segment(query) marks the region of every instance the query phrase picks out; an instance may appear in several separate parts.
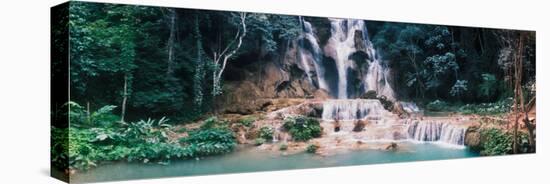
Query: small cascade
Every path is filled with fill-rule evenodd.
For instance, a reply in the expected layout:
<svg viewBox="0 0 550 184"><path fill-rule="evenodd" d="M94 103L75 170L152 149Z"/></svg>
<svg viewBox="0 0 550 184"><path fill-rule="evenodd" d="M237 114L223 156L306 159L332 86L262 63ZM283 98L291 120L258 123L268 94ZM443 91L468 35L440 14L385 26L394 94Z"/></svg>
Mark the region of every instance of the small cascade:
<svg viewBox="0 0 550 184"><path fill-rule="evenodd" d="M338 100L328 100L324 102L323 107L322 119L331 121L332 120L344 120L342 121L351 120L358 120L369 119L376 120L380 119L384 116L387 115L391 116L391 113L383 108L383 107L379 100L361 99L355 99L347 100L342 99Z"/></svg>
<svg viewBox="0 0 550 184"><path fill-rule="evenodd" d="M412 121L408 126L407 130L409 138L415 141L428 142L438 142L445 143L453 145L463 146L466 131L466 127L455 125L451 123L440 122L430 121Z"/></svg>
<svg viewBox="0 0 550 184"><path fill-rule="evenodd" d="M407 112L408 113L419 113L420 111L420 109L415 103L411 102L400 102L400 103L403 108L403 110Z"/></svg>

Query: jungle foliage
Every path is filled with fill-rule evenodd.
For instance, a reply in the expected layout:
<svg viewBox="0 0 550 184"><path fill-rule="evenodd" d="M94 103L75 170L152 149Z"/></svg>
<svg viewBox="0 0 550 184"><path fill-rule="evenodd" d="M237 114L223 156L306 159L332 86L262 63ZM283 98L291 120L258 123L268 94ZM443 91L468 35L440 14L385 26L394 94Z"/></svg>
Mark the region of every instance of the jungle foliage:
<svg viewBox="0 0 550 184"><path fill-rule="evenodd" d="M236 144L233 132L228 129L214 126L202 128L198 130L190 131L188 136L179 141L171 140L168 136L172 130L172 125L168 124L169 119L163 118L156 120L150 119L133 122L122 122L111 112L117 107L108 105L92 112L87 112L78 104L70 101L71 111L70 127L64 129L54 128L52 137L59 139L65 139L63 131L68 131L68 141L60 141L55 143L53 151L57 153L53 159L55 164L77 170L86 170L104 162L125 160L129 162L136 161L147 163L152 162L166 164L171 160L192 158L226 153L232 151Z"/></svg>
<svg viewBox="0 0 550 184"><path fill-rule="evenodd" d="M291 134L293 139L297 141L306 141L310 139L320 137L321 135L322 129L317 119L312 118L310 117L300 116L296 116L294 117L289 117L284 120L284 122L283 127Z"/></svg>

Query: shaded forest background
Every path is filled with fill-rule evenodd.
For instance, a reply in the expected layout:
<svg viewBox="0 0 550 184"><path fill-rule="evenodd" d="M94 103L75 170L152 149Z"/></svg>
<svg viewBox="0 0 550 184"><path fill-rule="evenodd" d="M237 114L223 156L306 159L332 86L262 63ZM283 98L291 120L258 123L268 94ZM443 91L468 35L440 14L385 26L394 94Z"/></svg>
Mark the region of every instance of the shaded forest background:
<svg viewBox="0 0 550 184"><path fill-rule="evenodd" d="M229 81L238 81L246 78L235 72L223 72L223 64L215 62L228 55L227 71L237 68L261 74L264 62L280 63L285 53L300 36L302 31L300 18L296 16L180 9L153 7L72 2L70 6L69 28L70 42L70 82L71 100L83 104L89 109L97 109L102 106L116 104L123 120L135 120L147 117L159 118L165 116L177 121L191 121L212 112L214 102L219 96L232 91L224 91L223 84ZM392 70L392 84L400 99L426 104L438 100L458 104L492 102L503 100L513 96L515 58L521 57L523 62L521 69L523 95L534 96L535 72L535 32L478 28L367 21L367 26L371 40L385 62ZM330 35L330 24L326 18L304 17L315 26L321 45ZM221 74L221 79L216 83L216 74ZM234 54L226 54L233 50Z"/></svg>

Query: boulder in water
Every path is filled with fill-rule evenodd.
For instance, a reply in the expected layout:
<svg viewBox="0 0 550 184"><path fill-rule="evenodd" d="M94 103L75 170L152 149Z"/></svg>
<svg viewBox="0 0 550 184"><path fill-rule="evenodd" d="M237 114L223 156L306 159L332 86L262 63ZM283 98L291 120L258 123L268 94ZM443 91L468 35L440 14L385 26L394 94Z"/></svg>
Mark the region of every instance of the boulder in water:
<svg viewBox="0 0 550 184"><path fill-rule="evenodd" d="M386 148L384 149L389 150L393 151L398 149L398 147L397 143L393 142L391 143L387 146L386 147Z"/></svg>
<svg viewBox="0 0 550 184"><path fill-rule="evenodd" d="M366 124L366 119L365 121L361 120L357 120L356 122L355 120L353 131L355 132L359 132L363 131L363 130L365 127L367 123Z"/></svg>
<svg viewBox="0 0 550 184"><path fill-rule="evenodd" d="M341 128L341 125L339 121L337 119L334 123L334 132L339 132Z"/></svg>
<svg viewBox="0 0 550 184"><path fill-rule="evenodd" d="M480 150L481 148L481 134L479 128L480 127L468 127L467 131L466 131L464 140L464 144L474 150Z"/></svg>

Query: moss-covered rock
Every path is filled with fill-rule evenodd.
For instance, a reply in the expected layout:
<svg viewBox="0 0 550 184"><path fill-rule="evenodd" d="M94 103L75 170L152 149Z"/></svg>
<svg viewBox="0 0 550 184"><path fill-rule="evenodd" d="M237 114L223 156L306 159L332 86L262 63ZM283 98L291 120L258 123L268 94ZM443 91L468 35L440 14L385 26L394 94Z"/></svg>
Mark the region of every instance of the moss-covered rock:
<svg viewBox="0 0 550 184"><path fill-rule="evenodd" d="M480 128L476 126L470 126L472 127L468 127L467 132L466 130L464 142L466 146L467 146L473 150L477 151L481 151L482 147L481 146L481 137Z"/></svg>

